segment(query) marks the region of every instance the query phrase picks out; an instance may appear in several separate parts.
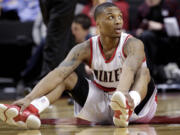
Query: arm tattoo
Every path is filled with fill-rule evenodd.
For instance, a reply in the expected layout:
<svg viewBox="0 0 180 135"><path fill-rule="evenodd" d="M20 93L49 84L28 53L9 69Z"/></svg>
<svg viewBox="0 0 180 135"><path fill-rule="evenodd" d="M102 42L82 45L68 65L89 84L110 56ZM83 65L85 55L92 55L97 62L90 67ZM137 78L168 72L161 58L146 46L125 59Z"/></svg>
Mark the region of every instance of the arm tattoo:
<svg viewBox="0 0 180 135"><path fill-rule="evenodd" d="M72 73L74 69L78 67L81 63L81 62L86 61L87 58L88 60L88 56L89 56L87 52L89 51L87 50L91 50L87 48L89 48L89 41L88 43L87 41L83 43L75 46L70 52L64 61L60 64L59 68L60 68L65 77Z"/></svg>
<svg viewBox="0 0 180 135"><path fill-rule="evenodd" d="M125 52L127 57L126 64L127 65L128 65L134 69L134 70L138 70L137 69L141 64L142 63L145 56L143 43L139 40L135 38L130 38L127 42L127 43L124 49L126 50L124 50Z"/></svg>

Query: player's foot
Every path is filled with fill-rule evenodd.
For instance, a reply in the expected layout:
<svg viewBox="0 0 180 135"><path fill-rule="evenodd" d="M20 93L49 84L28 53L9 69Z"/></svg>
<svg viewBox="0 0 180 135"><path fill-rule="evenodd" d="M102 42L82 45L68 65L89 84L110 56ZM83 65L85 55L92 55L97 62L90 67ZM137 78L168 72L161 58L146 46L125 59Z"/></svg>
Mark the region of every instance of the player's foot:
<svg viewBox="0 0 180 135"><path fill-rule="evenodd" d="M32 105L31 105L25 109L22 113L21 115L20 112L20 107L15 105L0 104L0 119L8 124L13 125L14 125L27 128L31 128L36 129L40 127L41 123L40 119L39 118L38 110Z"/></svg>
<svg viewBox="0 0 180 135"><path fill-rule="evenodd" d="M23 114L20 114L16 117L14 119L18 124L19 126L29 128L37 129L41 126L41 122L39 118L39 114L38 111L34 106L30 104L22 113Z"/></svg>
<svg viewBox="0 0 180 135"><path fill-rule="evenodd" d="M11 125L14 125L15 124L13 118L17 116L18 116L19 112L18 109L19 107L12 105L4 104L0 104L0 119L5 122Z"/></svg>
<svg viewBox="0 0 180 135"><path fill-rule="evenodd" d="M129 104L128 106L128 101L127 101L125 96L122 92L118 91L116 91L113 95L111 99L110 105L112 109L114 112L113 121L115 125L115 126L120 127L127 127L129 123L129 119L132 113L132 109L131 111Z"/></svg>

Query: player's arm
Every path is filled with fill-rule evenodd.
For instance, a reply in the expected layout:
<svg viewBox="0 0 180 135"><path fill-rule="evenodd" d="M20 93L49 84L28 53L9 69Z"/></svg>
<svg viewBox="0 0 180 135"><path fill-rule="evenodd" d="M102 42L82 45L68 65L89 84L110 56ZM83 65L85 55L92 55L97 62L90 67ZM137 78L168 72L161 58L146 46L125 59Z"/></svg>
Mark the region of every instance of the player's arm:
<svg viewBox="0 0 180 135"><path fill-rule="evenodd" d="M86 59L88 59L90 55L90 45L89 40L75 46L69 53L63 62L56 68L52 71L47 74L33 89L31 93L25 97L31 100L32 100L36 98L40 97L48 93L53 90L53 89L57 87L58 83L59 84L69 75L79 66L81 62L86 61Z"/></svg>
<svg viewBox="0 0 180 135"><path fill-rule="evenodd" d="M120 76L120 80L118 86L117 85L117 90L119 90L123 92L123 93L127 93L131 87L134 81L135 75L139 68L140 68L143 61L145 57L144 47L143 43L139 40L133 37L133 38L128 39L128 40L124 48L124 53L125 51L126 58L123 65L122 70L122 72Z"/></svg>

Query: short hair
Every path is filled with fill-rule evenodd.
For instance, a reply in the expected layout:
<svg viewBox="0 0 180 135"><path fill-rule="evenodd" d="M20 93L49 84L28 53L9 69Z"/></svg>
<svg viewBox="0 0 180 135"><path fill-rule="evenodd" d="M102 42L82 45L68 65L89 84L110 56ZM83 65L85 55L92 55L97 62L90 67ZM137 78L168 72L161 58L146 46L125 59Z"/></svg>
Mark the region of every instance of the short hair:
<svg viewBox="0 0 180 135"><path fill-rule="evenodd" d="M83 29L88 30L89 29L91 25L91 21L90 17L89 17L86 15L81 13L81 14L76 15L74 18L73 22L80 24L83 28Z"/></svg>
<svg viewBox="0 0 180 135"><path fill-rule="evenodd" d="M95 21L99 15L103 12L105 11L103 10L109 7L118 7L116 5L110 2L107 2L103 3L99 5L95 8L94 17Z"/></svg>

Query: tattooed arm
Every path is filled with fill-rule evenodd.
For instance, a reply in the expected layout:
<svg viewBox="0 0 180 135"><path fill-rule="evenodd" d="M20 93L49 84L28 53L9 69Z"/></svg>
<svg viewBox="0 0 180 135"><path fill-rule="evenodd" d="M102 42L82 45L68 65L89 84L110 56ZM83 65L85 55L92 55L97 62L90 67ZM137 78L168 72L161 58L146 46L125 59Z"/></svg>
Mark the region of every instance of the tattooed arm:
<svg viewBox="0 0 180 135"><path fill-rule="evenodd" d="M69 75L79 66L81 62L85 61L85 62L89 60L90 56L90 45L89 40L77 45L70 51L68 55L62 63L56 68L52 71L47 74L33 89L31 93L26 96L28 98L32 100L36 98L40 97L50 92L57 87L58 83L59 84Z"/></svg>
<svg viewBox="0 0 180 135"><path fill-rule="evenodd" d="M135 75L140 67L145 57L144 47L143 43L139 40L135 38L129 38L127 42L124 49L125 55L127 56L122 68L122 72L120 76L119 86L118 84L117 89L118 90L119 90L123 92L123 93L127 93L131 87L134 82L135 76Z"/></svg>

